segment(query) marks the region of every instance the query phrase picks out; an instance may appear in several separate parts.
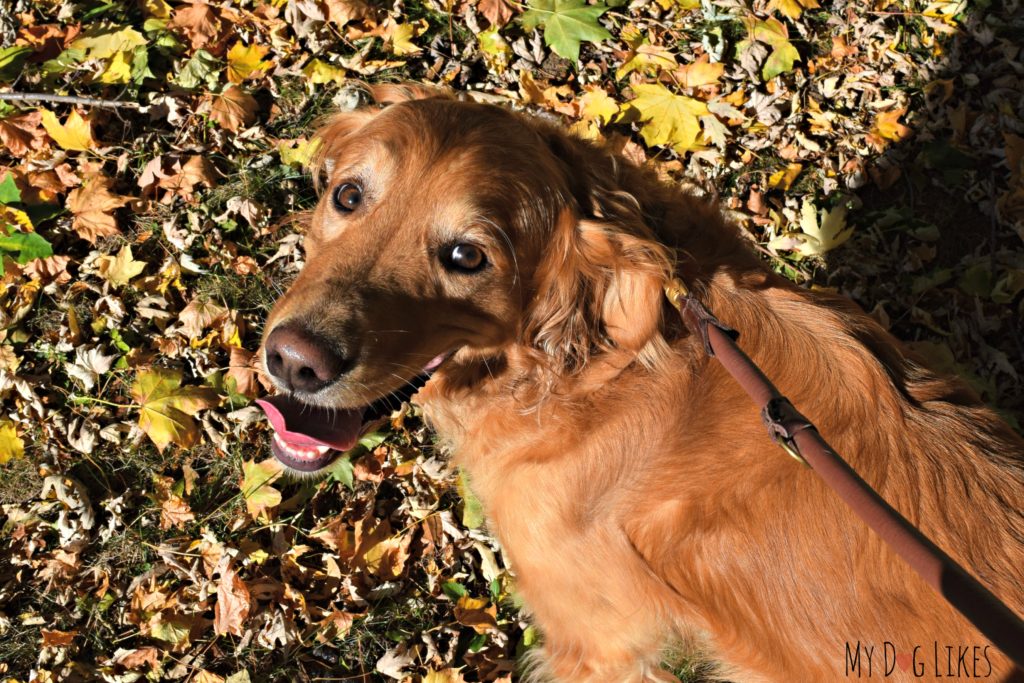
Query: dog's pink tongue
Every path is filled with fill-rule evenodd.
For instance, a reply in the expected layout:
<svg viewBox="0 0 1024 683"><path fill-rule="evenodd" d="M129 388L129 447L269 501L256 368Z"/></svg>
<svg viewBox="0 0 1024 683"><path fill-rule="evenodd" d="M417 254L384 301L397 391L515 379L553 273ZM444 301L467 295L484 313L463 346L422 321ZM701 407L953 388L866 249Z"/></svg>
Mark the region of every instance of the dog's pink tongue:
<svg viewBox="0 0 1024 683"><path fill-rule="evenodd" d="M301 403L285 395L273 395L256 401L266 414L273 428L280 438L290 445L302 447L324 446L343 451L352 448L358 439L363 422L364 409L340 410L328 409Z"/></svg>

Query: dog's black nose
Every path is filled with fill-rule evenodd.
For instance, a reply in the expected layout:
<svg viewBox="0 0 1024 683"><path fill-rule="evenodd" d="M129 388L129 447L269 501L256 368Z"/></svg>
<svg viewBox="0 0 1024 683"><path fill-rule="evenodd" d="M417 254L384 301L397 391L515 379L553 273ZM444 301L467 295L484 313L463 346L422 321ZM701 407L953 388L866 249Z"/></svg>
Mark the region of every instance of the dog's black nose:
<svg viewBox="0 0 1024 683"><path fill-rule="evenodd" d="M276 327L266 339L266 353L267 371L292 391L314 392L333 382L347 370L348 363L345 357L331 348L327 341L319 337L300 324L292 323L285 323Z"/></svg>

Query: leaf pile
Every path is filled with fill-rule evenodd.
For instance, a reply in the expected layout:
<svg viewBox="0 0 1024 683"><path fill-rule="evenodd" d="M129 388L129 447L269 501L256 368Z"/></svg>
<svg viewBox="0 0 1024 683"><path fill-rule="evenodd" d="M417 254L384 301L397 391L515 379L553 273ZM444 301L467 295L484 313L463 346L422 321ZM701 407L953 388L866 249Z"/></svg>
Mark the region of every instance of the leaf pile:
<svg viewBox="0 0 1024 683"><path fill-rule="evenodd" d="M322 482L284 481L269 454L267 427L252 399L267 391L256 357L264 316L303 263L301 213L316 201L307 174L315 122L322 114L360 102L355 81L419 80L472 92L479 99L558 116L579 135L604 141L638 163L653 163L665 179L716 195L774 269L807 286L832 288L852 296L935 365L961 373L1013 422L1024 414L1019 374L1024 368L1024 137L1020 39L1024 17L988 1L659 0L655 2L460 0L322 0L13 2L0 6L0 99L0 148L0 638L0 675L19 681L106 680L242 681L341 678L422 682L507 681L538 637L520 615L513 582L472 498L412 411L397 412L387 433L371 435ZM26 93L84 98L77 103L16 97ZM677 669L683 679L698 680L694 661Z"/></svg>

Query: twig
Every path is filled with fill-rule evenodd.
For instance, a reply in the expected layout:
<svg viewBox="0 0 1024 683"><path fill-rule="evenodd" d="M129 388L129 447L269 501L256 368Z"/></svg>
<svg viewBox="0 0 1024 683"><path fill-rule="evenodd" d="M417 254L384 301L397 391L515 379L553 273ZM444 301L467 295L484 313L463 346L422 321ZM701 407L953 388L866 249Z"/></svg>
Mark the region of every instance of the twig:
<svg viewBox="0 0 1024 683"><path fill-rule="evenodd" d="M127 102L116 100L105 100L92 98L73 96L38 93L0 93L0 101L45 101L105 108L123 108L141 110L144 106L135 102Z"/></svg>

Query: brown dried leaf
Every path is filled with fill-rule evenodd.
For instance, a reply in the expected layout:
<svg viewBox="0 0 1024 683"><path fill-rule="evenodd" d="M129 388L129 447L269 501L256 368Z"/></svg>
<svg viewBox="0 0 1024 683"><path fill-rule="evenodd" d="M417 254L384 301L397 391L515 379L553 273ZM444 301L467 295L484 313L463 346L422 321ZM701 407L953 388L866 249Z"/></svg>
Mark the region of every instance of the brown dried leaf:
<svg viewBox="0 0 1024 683"><path fill-rule="evenodd" d="M197 2L190 5L182 5L175 10L169 26L182 29L190 41L193 49L205 48L210 45L217 42L222 30L222 24L217 9L203 2Z"/></svg>
<svg viewBox="0 0 1024 683"><path fill-rule="evenodd" d="M493 26L503 26L513 17L513 7L505 0L478 0L477 5L477 9L488 21Z"/></svg>
<svg viewBox="0 0 1024 683"><path fill-rule="evenodd" d="M252 96L237 86L232 85L219 94L213 96L211 114L211 118L227 130L237 132L252 125L256 120L257 102Z"/></svg>
<svg viewBox="0 0 1024 683"><path fill-rule="evenodd" d="M215 632L219 635L230 634L242 636L242 626L249 614L251 607L251 598L250 593L245 583L230 565L223 572L218 585L214 624Z"/></svg>
<svg viewBox="0 0 1024 683"><path fill-rule="evenodd" d="M128 203L132 198L112 193L113 179L97 174L84 179L82 187L71 192L68 198L67 207L74 215L72 227L77 234L91 243L95 243L99 238L120 234L115 217L112 212Z"/></svg>
<svg viewBox="0 0 1024 683"><path fill-rule="evenodd" d="M32 111L27 113L0 119L0 140L15 157L22 157L34 150L42 149L47 146L45 130L41 127L41 116L39 111Z"/></svg>

